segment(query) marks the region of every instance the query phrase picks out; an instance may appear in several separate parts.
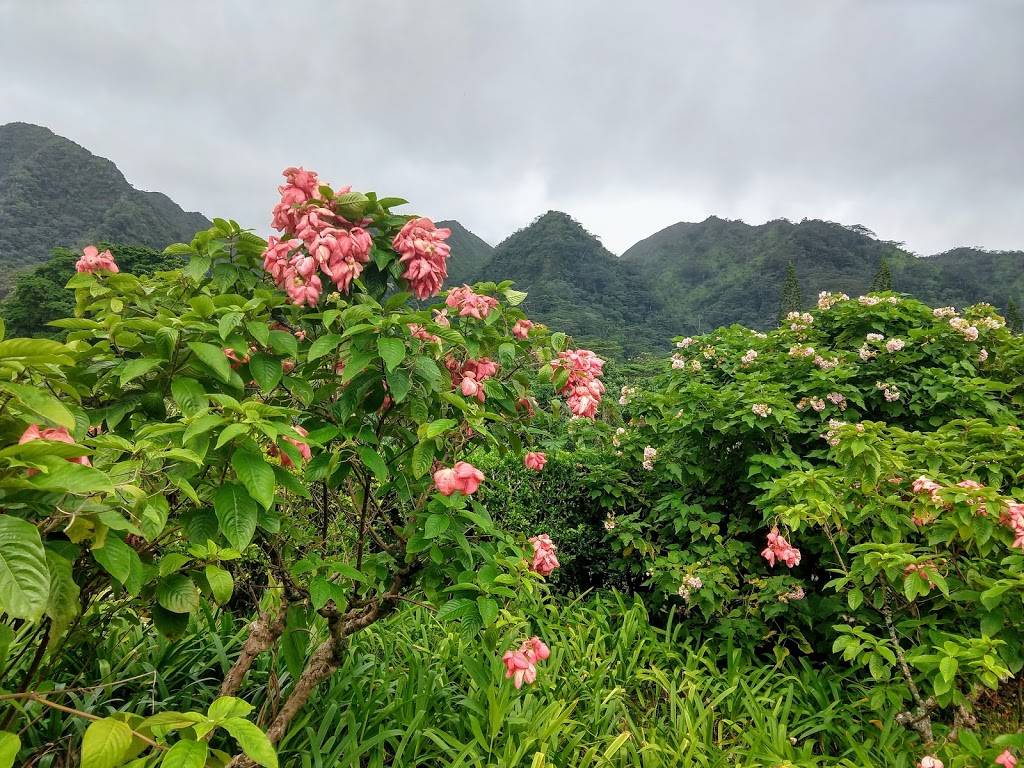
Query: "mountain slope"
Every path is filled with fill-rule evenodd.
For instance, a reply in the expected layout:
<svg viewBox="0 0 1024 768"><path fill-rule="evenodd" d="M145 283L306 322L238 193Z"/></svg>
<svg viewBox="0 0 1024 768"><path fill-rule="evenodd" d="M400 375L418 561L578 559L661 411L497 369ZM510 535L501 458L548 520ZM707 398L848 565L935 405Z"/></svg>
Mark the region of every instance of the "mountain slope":
<svg viewBox="0 0 1024 768"><path fill-rule="evenodd" d="M826 290L858 295L866 292L883 258L890 264L894 288L930 303L963 305L985 300L1004 308L1007 300L1024 294L1024 252L993 253L965 248L932 257L915 257L895 244L878 240L867 229L810 219L797 223L779 220L755 226L711 217L703 222L675 224L633 245L621 258L636 267L645 285L659 297L675 333L699 332L736 322L763 329L776 323L787 263L794 262L806 305L811 305L819 291Z"/></svg>
<svg viewBox="0 0 1024 768"><path fill-rule="evenodd" d="M131 186L113 163L42 127L23 123L0 125L0 265L8 272L44 261L54 247L79 247L90 242L102 240L161 248L172 242L187 240L198 230L211 225L202 214L186 212L163 194L138 190Z"/></svg>
<svg viewBox="0 0 1024 768"><path fill-rule="evenodd" d="M451 286L461 285L473 279L484 265L489 262L493 255L494 248L456 220L436 221L437 226L451 228L451 234L447 241L452 249L447 263L448 273L446 285Z"/></svg>
<svg viewBox="0 0 1024 768"><path fill-rule="evenodd" d="M514 279L517 288L529 292L524 308L531 317L592 345L607 354L632 354L663 346L668 336L668 326L659 325L661 304L641 279L633 265L625 263L606 250L597 239L565 213L549 211L496 246L492 259L475 276L476 280Z"/></svg>

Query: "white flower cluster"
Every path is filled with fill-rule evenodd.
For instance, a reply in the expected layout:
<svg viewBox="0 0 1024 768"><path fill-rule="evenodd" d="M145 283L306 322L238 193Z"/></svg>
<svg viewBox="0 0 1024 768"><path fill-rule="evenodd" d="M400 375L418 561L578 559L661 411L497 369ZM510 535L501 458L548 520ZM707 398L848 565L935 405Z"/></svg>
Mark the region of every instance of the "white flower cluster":
<svg viewBox="0 0 1024 768"><path fill-rule="evenodd" d="M935 318L943 318L952 317L957 314L955 307L950 306L946 307L936 308L931 312Z"/></svg>
<svg viewBox="0 0 1024 768"><path fill-rule="evenodd" d="M772 413L772 409L765 403L757 403L752 405L751 409L754 414L762 418L766 418Z"/></svg>
<svg viewBox="0 0 1024 768"><path fill-rule="evenodd" d="M702 579L694 575L689 575L684 578L677 591L678 595L685 600L689 600L692 592L700 589L703 585Z"/></svg>
<svg viewBox="0 0 1024 768"><path fill-rule="evenodd" d="M832 370L839 366L840 362L838 357L829 358L825 358L820 355L815 355L813 363L819 368L823 370Z"/></svg>
<svg viewBox="0 0 1024 768"><path fill-rule="evenodd" d="M821 291L818 296L817 305L820 310L827 310L837 303L841 301L849 300L850 297L844 293L833 293L825 291Z"/></svg>
<svg viewBox="0 0 1024 768"><path fill-rule="evenodd" d="M901 394L896 385L879 381L880 382L876 382L876 388L882 391L885 399L888 402L894 402L898 400Z"/></svg>
<svg viewBox="0 0 1024 768"><path fill-rule="evenodd" d="M693 344L695 340L689 337L686 337L676 343L675 347L682 349L686 348Z"/></svg>
<svg viewBox="0 0 1024 768"><path fill-rule="evenodd" d="M623 385L620 392L620 397L618 401L620 406L624 406L628 405L631 399L636 393L636 388L625 385Z"/></svg>
<svg viewBox="0 0 1024 768"><path fill-rule="evenodd" d="M786 315L786 320L790 325L790 330L798 333L804 331L813 324L815 318L809 313L791 312Z"/></svg>
<svg viewBox="0 0 1024 768"><path fill-rule="evenodd" d="M742 365L746 366L752 363L758 356L758 352L752 349L748 349L748 351L741 357L741 361Z"/></svg>
<svg viewBox="0 0 1024 768"><path fill-rule="evenodd" d="M657 457L657 450L649 445L644 448L642 466L645 470L650 471L654 468L654 462Z"/></svg>
<svg viewBox="0 0 1024 768"><path fill-rule="evenodd" d="M815 397L804 397L799 400L796 407L798 411L803 411L810 407L816 412L821 412L826 408L826 403L824 399Z"/></svg>
<svg viewBox="0 0 1024 768"><path fill-rule="evenodd" d="M625 434L626 430L622 427L618 427L615 432L612 438L612 443L615 448L620 447L621 443L621 437Z"/></svg>
<svg viewBox="0 0 1024 768"><path fill-rule="evenodd" d="M814 348L809 346L805 347L798 345L793 345L788 352L789 356L794 357L799 357L803 358L816 356Z"/></svg>
<svg viewBox="0 0 1024 768"><path fill-rule="evenodd" d="M958 316L954 316L949 319L949 326L960 333L968 341L972 342L977 340L979 336L979 331L977 327L971 324L964 318Z"/></svg>

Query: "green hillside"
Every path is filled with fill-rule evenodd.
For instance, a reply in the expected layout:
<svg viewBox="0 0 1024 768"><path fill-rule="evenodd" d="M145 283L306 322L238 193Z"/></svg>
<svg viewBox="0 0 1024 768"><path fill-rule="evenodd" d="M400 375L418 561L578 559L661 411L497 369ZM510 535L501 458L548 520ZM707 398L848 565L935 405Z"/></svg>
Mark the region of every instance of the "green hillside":
<svg viewBox="0 0 1024 768"><path fill-rule="evenodd" d="M55 247L77 248L95 241L129 243L159 249L173 242L189 240L196 231L210 226L210 222L201 214L186 212L162 193L135 190L111 161L97 156L75 143L43 127L22 123L10 123L0 127L0 265L8 281L0 290L5 293L13 273L44 261Z"/></svg>
<svg viewBox="0 0 1024 768"><path fill-rule="evenodd" d="M447 241L451 247L451 252L447 265L449 275L445 285L454 286L471 281L484 265L488 263L493 255L494 248L489 244L455 220L437 221L437 226L451 228L451 235Z"/></svg>

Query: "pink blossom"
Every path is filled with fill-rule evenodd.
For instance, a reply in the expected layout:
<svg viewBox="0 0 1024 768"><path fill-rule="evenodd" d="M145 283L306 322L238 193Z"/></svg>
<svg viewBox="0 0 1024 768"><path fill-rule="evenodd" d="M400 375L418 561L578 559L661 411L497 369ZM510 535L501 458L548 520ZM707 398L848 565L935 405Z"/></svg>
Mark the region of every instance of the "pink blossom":
<svg viewBox="0 0 1024 768"><path fill-rule="evenodd" d="M439 228L428 218L416 218L408 221L394 238L392 244L396 252L400 254L400 262L405 265L403 277L409 284L415 295L421 300L437 294L447 276L446 262L450 252L450 246L444 241L452 234L449 228Z"/></svg>
<svg viewBox="0 0 1024 768"><path fill-rule="evenodd" d="M927 492L931 493L940 489L941 485L934 481L922 475L912 482L912 491L919 494Z"/></svg>
<svg viewBox="0 0 1024 768"><path fill-rule="evenodd" d="M471 495L476 492L485 478L482 472L467 462L459 461L451 468L443 468L436 471L433 475L434 484L442 495L449 496L456 492L466 495Z"/></svg>
<svg viewBox="0 0 1024 768"><path fill-rule="evenodd" d="M119 269L110 250L105 250L101 254L95 246L90 245L83 248L83 255L76 263L76 271L80 273L93 273L102 270L114 273L118 273Z"/></svg>
<svg viewBox="0 0 1024 768"><path fill-rule="evenodd" d="M508 651L503 655L502 660L506 668L506 679L513 679L515 687L519 689L525 683L529 684L534 682L537 674L536 666L538 662L547 660L550 656L550 650L546 644L535 636L523 642L518 650Z"/></svg>
<svg viewBox="0 0 1024 768"><path fill-rule="evenodd" d="M278 285L283 285L286 273L289 266L292 252L301 247L303 241L296 239L282 240L272 235L268 239L268 246L263 253L263 262L264 268Z"/></svg>
<svg viewBox="0 0 1024 768"><path fill-rule="evenodd" d="M460 364L454 357L449 356L443 361L451 376L453 387L460 390L466 397L476 397L480 402L484 402L486 397L482 384L487 379L495 375L499 368L498 364L487 358L481 358L477 360L468 360Z"/></svg>
<svg viewBox="0 0 1024 768"><path fill-rule="evenodd" d="M984 486L976 481L968 479L969 480L964 480L957 483L957 486L962 488L975 490L983 488Z"/></svg>
<svg viewBox="0 0 1024 768"><path fill-rule="evenodd" d="M530 331L534 326L534 323L527 319L521 319L516 321L512 329L512 333L515 338L522 340L527 339Z"/></svg>
<svg viewBox="0 0 1024 768"><path fill-rule="evenodd" d="M565 385L558 391L566 396L566 402L573 415L580 418L595 418L600 401L605 391L605 385L599 380L603 373L604 361L589 350L581 349L560 352L557 360L552 362L552 368L556 370L566 370L568 374Z"/></svg>
<svg viewBox="0 0 1024 768"><path fill-rule="evenodd" d="M446 328L450 327L451 322L446 308L438 310L434 310L433 319L436 325Z"/></svg>
<svg viewBox="0 0 1024 768"><path fill-rule="evenodd" d="M459 388L463 395L467 397L475 397L483 402L485 398L482 386L475 378L475 374L470 370L465 375L460 384Z"/></svg>
<svg viewBox="0 0 1024 768"><path fill-rule="evenodd" d="M917 763L917 768L944 768L944 763L939 758L932 756L925 756Z"/></svg>
<svg viewBox="0 0 1024 768"><path fill-rule="evenodd" d="M1024 549L1024 503L1013 502L1009 504L1007 508L1000 518L1000 522L1012 529L1015 537L1012 546Z"/></svg>
<svg viewBox="0 0 1024 768"><path fill-rule="evenodd" d="M429 343L438 343L442 340L437 336L429 332L424 326L418 324L410 323L409 328L412 337Z"/></svg>
<svg viewBox="0 0 1024 768"><path fill-rule="evenodd" d="M322 292L322 284L318 275L314 274L305 279L296 272L291 272L286 276L284 287L293 303L298 306L306 305L311 306L316 305Z"/></svg>
<svg viewBox="0 0 1024 768"><path fill-rule="evenodd" d="M801 559L801 554L799 550L791 545L779 532L778 527L773 527L767 537L767 547L760 553L773 568L777 560L791 568L799 564Z"/></svg>
<svg viewBox="0 0 1024 768"><path fill-rule="evenodd" d="M495 298L475 293L467 284L460 287L451 289L446 298L447 307L458 310L459 317L472 317L478 320L482 320L486 318L490 311L498 306L498 302Z"/></svg>
<svg viewBox="0 0 1024 768"><path fill-rule="evenodd" d="M547 534L540 534L529 539L534 551L533 560L531 564L531 569L542 576L547 576L560 566L556 554L557 548Z"/></svg>
<svg viewBox="0 0 1024 768"><path fill-rule="evenodd" d="M65 427L47 428L40 429L39 424L30 424L18 440L19 445L38 440L42 440L75 444L75 440ZM91 466L89 458L85 456L67 457L66 461L86 466ZM39 470L29 469L27 475L35 475Z"/></svg>
<svg viewBox="0 0 1024 768"><path fill-rule="evenodd" d="M304 196L304 201L314 197L317 193L318 181L317 173L313 171L308 171L301 167L288 167L282 173L286 180L286 184L278 188L280 193L284 195L290 190L299 190Z"/></svg>
<svg viewBox="0 0 1024 768"><path fill-rule="evenodd" d="M542 471L547 461L546 453L540 452L527 452L524 457L524 466L528 469L535 471Z"/></svg>
<svg viewBox="0 0 1024 768"><path fill-rule="evenodd" d="M1017 758L1013 755L1011 751L1007 749L1002 752L995 760L994 763L1003 767L1004 768L1015 768L1018 762Z"/></svg>
<svg viewBox="0 0 1024 768"><path fill-rule="evenodd" d="M502 660L506 668L506 679L513 679L516 689L520 689L524 683L531 684L536 680L537 673L535 664L531 661L523 650L508 651L503 655Z"/></svg>

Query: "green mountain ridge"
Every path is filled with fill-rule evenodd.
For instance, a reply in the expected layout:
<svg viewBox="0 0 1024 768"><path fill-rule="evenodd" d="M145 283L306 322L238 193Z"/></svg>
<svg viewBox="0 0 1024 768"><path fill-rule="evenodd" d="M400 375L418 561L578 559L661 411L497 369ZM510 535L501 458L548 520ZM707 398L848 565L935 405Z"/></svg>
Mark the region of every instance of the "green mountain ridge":
<svg viewBox="0 0 1024 768"><path fill-rule="evenodd" d="M589 342L604 343L610 352L635 353L664 350L673 335L699 333L735 323L763 329L776 325L787 265L793 262L807 307L823 289L855 296L866 293L883 260L889 264L894 290L909 293L931 304L961 306L987 300L1004 310L1011 299L1019 305L1024 294L1024 252L958 248L936 256L917 257L897 243L880 240L863 226L808 219L797 223L782 219L754 225L712 216L700 223L676 223L636 243L617 259L567 214L550 211L497 246L491 261L474 276L478 280L511 278L531 294L523 308L540 320Z"/></svg>
<svg viewBox="0 0 1024 768"><path fill-rule="evenodd" d="M189 240L196 231L210 226L209 219L198 213L185 211L164 194L139 190L130 185L114 163L41 126L15 122L0 126L0 262L7 276L45 261L54 247L78 248L89 243L103 241L138 245L158 249L174 242Z"/></svg>
<svg viewBox="0 0 1024 768"><path fill-rule="evenodd" d="M470 281L493 256L494 248L488 243L455 220L436 221L436 226L451 228L451 234L447 241L452 249L447 263L448 275L446 285L460 285Z"/></svg>

